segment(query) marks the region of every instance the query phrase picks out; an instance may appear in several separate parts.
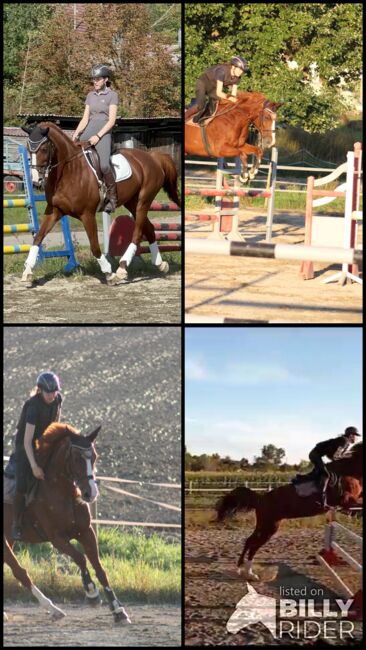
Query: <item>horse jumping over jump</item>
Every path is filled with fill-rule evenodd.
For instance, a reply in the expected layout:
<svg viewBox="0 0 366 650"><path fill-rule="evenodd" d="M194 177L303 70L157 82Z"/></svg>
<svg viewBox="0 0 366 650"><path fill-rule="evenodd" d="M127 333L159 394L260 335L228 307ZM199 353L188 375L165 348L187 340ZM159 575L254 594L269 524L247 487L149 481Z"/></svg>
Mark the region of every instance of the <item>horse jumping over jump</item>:
<svg viewBox="0 0 366 650"><path fill-rule="evenodd" d="M289 519L315 516L323 513L318 490L312 479L311 482L302 483L300 487L309 496L300 496L295 486L290 484L276 488L265 494L261 495L245 487L238 487L220 499L216 505L217 517L217 522L221 522L226 518L231 516L237 511L247 512L255 510L257 522L255 530L247 539L237 564L239 572L249 579L258 580L259 578L252 570L253 559L258 550L276 533L283 519ZM338 506L345 510L362 504L362 442L354 445L350 451L348 456L326 464L331 476L327 492L327 503L333 507ZM245 569L241 569L245 559Z"/></svg>
<svg viewBox="0 0 366 650"><path fill-rule="evenodd" d="M38 482L37 490L34 500L30 502L24 514L22 529L22 540L26 543L40 543L48 541L59 551L71 557L80 569L88 604L100 604L99 592L90 575L87 565L86 557L92 565L98 579L103 587L106 598L116 623L130 623L129 617L110 586L107 575L100 562L97 541L91 523L91 517L88 503L92 503L98 495L93 468L97 455L93 444L101 427L97 427L93 432L86 436L80 435L72 426L56 422L50 425L36 443L35 456L38 464L44 471L45 479ZM13 516L11 503L5 502L4 507L4 560L10 567L15 578L36 597L41 606L58 619L66 614L41 592L32 582L26 570L21 567L13 551L14 540L12 539L11 528ZM81 553L69 542L74 538L84 547L85 555Z"/></svg>
<svg viewBox="0 0 366 650"><path fill-rule="evenodd" d="M47 202L45 213L40 229L36 235L26 261L22 281L31 283L33 270L38 254L38 247L62 216L68 215L80 220L84 225L90 244L91 252L96 258L109 284L118 284L127 278L127 269L138 246L143 238L148 241L152 256L152 261L159 270L165 273L169 270L168 263L161 260L156 240L154 227L148 218L150 206L160 189L164 189L172 201L180 207L180 201L177 188L177 171L173 160L169 155L156 152L149 153L139 149L118 149L131 165L132 177L116 184L117 189L118 205L124 205L132 214L135 220L132 241L120 261L117 273L113 275L110 263L102 253L99 245L96 218L96 211L101 208L101 199L98 184L94 174L86 160L82 149L91 146L72 141L61 129L51 122L43 122L32 128L22 128L29 134L28 147L31 153L36 154L36 166L41 178L45 180L45 191Z"/></svg>
<svg viewBox="0 0 366 650"><path fill-rule="evenodd" d="M185 123L185 153L213 158L239 156L242 164L241 182L245 183L253 179L258 172L264 149L269 148L275 145L275 123L277 115L277 109L283 104L269 101L264 95L258 92L239 92L237 96L238 101L234 104L226 99L220 99L216 114L210 117L203 127L192 122L190 118L197 110L196 105L186 110ZM251 124L258 131L259 141L257 146L247 144ZM248 173L247 167L247 158L249 154L254 154L255 160Z"/></svg>

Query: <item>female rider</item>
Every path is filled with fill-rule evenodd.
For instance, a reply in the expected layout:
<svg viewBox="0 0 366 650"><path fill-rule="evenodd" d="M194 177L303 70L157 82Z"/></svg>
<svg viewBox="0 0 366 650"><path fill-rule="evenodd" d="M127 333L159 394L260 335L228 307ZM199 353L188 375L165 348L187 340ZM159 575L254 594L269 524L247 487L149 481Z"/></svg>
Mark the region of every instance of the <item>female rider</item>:
<svg viewBox="0 0 366 650"><path fill-rule="evenodd" d="M220 98L227 99L234 103L237 101L237 89L242 73L248 69L247 61L239 56L233 56L229 64L218 64L207 69L198 79L196 85L196 100L198 108L198 114L193 117L193 122L198 122L201 120L206 101L206 96L210 98L209 107L209 114L211 115L215 112L216 106ZM231 87L230 95L224 92L224 88Z"/></svg>
<svg viewBox="0 0 366 650"><path fill-rule="evenodd" d="M27 492L29 480L32 475L39 480L44 480L44 471L37 465L34 454L35 441L41 437L47 427L53 422L60 421L62 398L60 392L60 385L59 378L53 372L43 372L38 376L36 386L31 392L30 396L23 405L17 428L15 447L16 471L16 493L14 503L14 514L12 530L12 536L14 540L22 539L21 521L25 506L25 496Z"/></svg>
<svg viewBox="0 0 366 650"><path fill-rule="evenodd" d="M73 135L74 142L79 138L79 134L82 134L82 141L87 141L96 148L99 157L101 170L107 191L107 202L103 210L109 213L114 211L117 206L117 196L114 175L111 166L110 161L112 142L111 130L115 123L117 115L118 97L117 93L110 88L110 78L112 74L111 70L105 65L98 64L94 66L91 72L94 88L86 97L84 114Z"/></svg>

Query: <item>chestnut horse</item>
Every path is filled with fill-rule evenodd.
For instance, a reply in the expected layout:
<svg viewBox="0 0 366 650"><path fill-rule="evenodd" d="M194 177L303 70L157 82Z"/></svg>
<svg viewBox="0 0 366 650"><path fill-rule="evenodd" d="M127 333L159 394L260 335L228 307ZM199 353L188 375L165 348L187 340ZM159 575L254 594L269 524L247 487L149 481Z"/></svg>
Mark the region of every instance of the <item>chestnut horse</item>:
<svg viewBox="0 0 366 650"><path fill-rule="evenodd" d="M99 244L96 217L97 209L103 209L100 205L101 199L97 180L84 155L82 149L91 147L86 143L74 143L61 129L51 122L42 122L31 129L22 127L29 134L28 148L32 154L36 154L36 164L41 180L45 179L45 191L47 204L43 221L39 230L36 234L26 262L22 280L27 283L32 281L32 271L35 265L40 244L62 216L68 215L80 220L84 225L90 244L91 252L96 258L109 284L118 284L127 277L127 268L135 252L143 237L148 241L152 255L152 260L158 269L166 273L169 269L168 263L162 261L157 247L154 227L148 218L148 212L153 201L160 189L164 189L171 200L180 206L180 201L177 188L177 172L173 159L167 154L136 149L118 149L131 165L132 177L116 184L118 201L118 205L124 205L132 214L135 220L132 241L120 261L117 273L113 275L110 263L102 253Z"/></svg>
<svg viewBox="0 0 366 650"><path fill-rule="evenodd" d="M283 104L269 101L264 95L258 92L239 92L237 96L238 101L234 103L227 99L220 99L215 116L208 118L207 125L201 126L192 122L190 118L197 110L197 105L190 108L186 111L185 126L185 153L195 155L214 158L239 156L242 164L242 172L240 179L243 183L253 179L258 172L264 149L275 145L275 123L277 115L277 109ZM254 126L259 135L258 147L248 143L250 126ZM255 160L249 172L247 170L247 158L249 154L254 154Z"/></svg>
<svg viewBox="0 0 366 650"><path fill-rule="evenodd" d="M238 511L248 512L255 509L257 522L255 530L246 541L244 547L237 564L239 572L243 572L246 577L250 579L258 580L258 576L252 572L252 561L258 550L277 532L282 519L289 519L319 515L324 511L319 502L320 498L313 476L310 483L301 483L299 490L292 484L281 486L265 494L259 494L245 487L238 487L220 499L216 505L218 523ZM345 510L362 504L362 442L354 445L347 455L340 459L326 464L331 476L327 491L327 503L333 507L338 506ZM240 569L245 559L246 558L244 571Z"/></svg>
<svg viewBox="0 0 366 650"><path fill-rule="evenodd" d="M100 602L99 592L90 575L84 554L80 553L69 541L74 538L83 546L86 556L95 570L96 575L103 588L110 608L116 623L130 623L129 617L110 586L107 575L100 562L97 541L91 523L91 517L88 504L93 502L98 494L93 468L97 456L93 443L99 433L100 426L88 436L82 436L70 425L59 423L52 423L36 443L35 455L37 463L44 471L45 479L38 481L38 488L34 499L28 506L23 517L22 540L26 543L41 543L49 540L58 551L70 556L79 567L88 603L94 605ZM14 541L11 534L12 514L12 505L4 502L4 560L10 567L15 578L37 598L41 606L58 618L65 617L65 613L43 594L32 582L26 570L20 566L13 551Z"/></svg>

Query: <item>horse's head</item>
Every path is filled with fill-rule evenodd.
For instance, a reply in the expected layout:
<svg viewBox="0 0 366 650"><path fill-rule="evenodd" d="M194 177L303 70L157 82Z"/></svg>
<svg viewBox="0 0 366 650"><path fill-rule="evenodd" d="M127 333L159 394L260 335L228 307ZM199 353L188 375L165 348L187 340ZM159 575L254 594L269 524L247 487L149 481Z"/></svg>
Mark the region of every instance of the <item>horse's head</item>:
<svg viewBox="0 0 366 650"><path fill-rule="evenodd" d="M70 439L70 444L66 466L68 477L72 479L79 489L83 500L89 503L93 503L99 494L94 473L94 466L97 456L93 443L97 436L101 427L99 425L93 432L86 436L82 436L71 432Z"/></svg>
<svg viewBox="0 0 366 650"><path fill-rule="evenodd" d="M270 101L261 93L255 91L253 92L238 92L238 103L233 105L241 111L247 111L249 124L256 129L258 135L257 145L264 149L274 146L275 142L275 133L277 113L278 109L284 103L278 103Z"/></svg>
<svg viewBox="0 0 366 650"><path fill-rule="evenodd" d="M51 424L36 442L36 455L37 463L45 470L46 478L52 480L54 476L61 480L72 481L80 490L82 498L88 502L93 502L98 495L98 491L93 470L97 455L93 444L101 427L99 426L87 436L82 436L72 425L56 422Z"/></svg>
<svg viewBox="0 0 366 650"><path fill-rule="evenodd" d="M27 132L29 135L27 143L27 148L31 155L31 166L37 170L41 184L43 185L54 154L54 147L49 137L50 128L43 123L33 125L29 128L22 126L23 130Z"/></svg>

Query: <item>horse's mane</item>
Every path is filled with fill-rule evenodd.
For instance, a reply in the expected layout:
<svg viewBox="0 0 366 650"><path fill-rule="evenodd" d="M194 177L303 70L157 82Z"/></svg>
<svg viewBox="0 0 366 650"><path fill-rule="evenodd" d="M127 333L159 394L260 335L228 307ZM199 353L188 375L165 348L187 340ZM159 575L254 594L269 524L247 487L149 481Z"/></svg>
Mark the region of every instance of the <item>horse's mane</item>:
<svg viewBox="0 0 366 650"><path fill-rule="evenodd" d="M251 92L239 91L237 94L238 101L234 104L228 99L221 99L219 100L222 107L226 107L230 106L235 108L236 107L240 107L245 109L249 112L254 109L256 110L262 106L268 101L266 97L261 93L255 91Z"/></svg>
<svg viewBox="0 0 366 650"><path fill-rule="evenodd" d="M258 101L264 101L267 99L262 93L255 91L240 91L237 93L237 97L239 101L239 102Z"/></svg>
<svg viewBox="0 0 366 650"><path fill-rule="evenodd" d="M54 447L62 440L71 436L71 434L82 437L74 427L68 424L56 422L49 425L41 437L36 441L35 445L37 452L37 459L41 466L45 466L54 450Z"/></svg>

